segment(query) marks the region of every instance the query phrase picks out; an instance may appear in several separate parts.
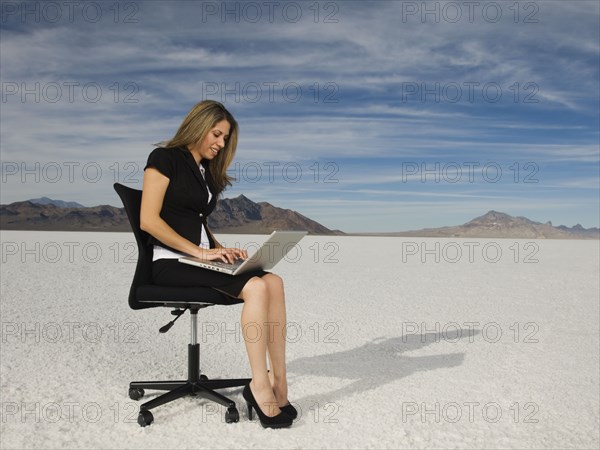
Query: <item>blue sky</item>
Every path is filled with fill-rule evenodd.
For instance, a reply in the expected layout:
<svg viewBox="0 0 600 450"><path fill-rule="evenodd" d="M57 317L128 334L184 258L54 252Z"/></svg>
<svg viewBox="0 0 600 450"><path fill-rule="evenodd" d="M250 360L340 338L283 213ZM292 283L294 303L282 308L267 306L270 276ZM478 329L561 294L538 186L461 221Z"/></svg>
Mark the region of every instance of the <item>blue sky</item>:
<svg viewBox="0 0 600 450"><path fill-rule="evenodd" d="M600 95L599 1L560 1L512 2L459 2L342 1L332 2L202 2L198 1L78 2L2 2L0 72L2 83L0 142L2 161L1 203L46 196L91 206L102 204L120 205L111 185L115 181L141 188L142 169L153 144L171 137L194 103L206 98L222 101L239 120L241 131L237 154L230 173L239 179L223 196L240 195L298 211L332 229L347 231L395 231L461 224L492 209L557 225L599 226Z"/></svg>

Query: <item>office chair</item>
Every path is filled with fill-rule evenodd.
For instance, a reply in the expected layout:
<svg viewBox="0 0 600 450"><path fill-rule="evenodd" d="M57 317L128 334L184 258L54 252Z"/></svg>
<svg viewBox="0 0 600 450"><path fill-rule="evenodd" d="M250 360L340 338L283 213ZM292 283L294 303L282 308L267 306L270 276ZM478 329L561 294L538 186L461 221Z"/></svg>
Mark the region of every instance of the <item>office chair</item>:
<svg viewBox="0 0 600 450"><path fill-rule="evenodd" d="M122 201L138 246L138 260L128 299L130 307L134 310L155 307L163 307L172 308L171 314L177 317L160 329L161 333L167 331L186 310L190 310L191 320L191 341L188 347L188 379L177 381L149 381L131 382L129 388L129 397L133 400L138 400L144 396L145 389L166 390L167 392L141 405L138 420L139 425L143 427L151 424L154 420L151 409L187 395L203 397L227 407L225 418L227 423L238 422L239 416L236 403L214 390L219 389L242 386L249 382L250 378L209 380L206 375L201 374L199 364L199 345L197 341L197 314L200 309L217 304L228 305L242 303L242 301L225 295L211 288L195 287L174 287L160 286L152 284L152 244L147 243L149 235L140 228L141 191L115 183L114 188Z"/></svg>

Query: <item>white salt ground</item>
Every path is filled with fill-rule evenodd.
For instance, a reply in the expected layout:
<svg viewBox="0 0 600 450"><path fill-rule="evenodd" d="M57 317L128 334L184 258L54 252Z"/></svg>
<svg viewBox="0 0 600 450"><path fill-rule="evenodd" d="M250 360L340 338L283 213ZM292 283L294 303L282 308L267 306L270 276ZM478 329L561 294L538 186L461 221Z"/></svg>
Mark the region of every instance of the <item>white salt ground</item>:
<svg viewBox="0 0 600 450"><path fill-rule="evenodd" d="M288 361L290 398L302 415L289 430L264 430L257 421L249 423L240 388L224 391L237 403L241 418L238 424L225 424L224 409L198 398L184 398L154 410L155 423L143 429L136 424L139 403L127 397L129 381L185 378L190 318L182 317L167 335L159 335L158 329L172 318L167 309L131 311L126 300L135 265L135 245L130 233L2 232L1 280L1 448L137 448L141 449L188 448L599 448L599 241L335 237L307 237L300 243L300 252L274 269L285 279L288 311ZM210 377L250 377L239 325L241 306L207 308L200 313L201 368ZM265 236L219 236L227 245L261 243ZM148 390L145 399L157 394Z"/></svg>

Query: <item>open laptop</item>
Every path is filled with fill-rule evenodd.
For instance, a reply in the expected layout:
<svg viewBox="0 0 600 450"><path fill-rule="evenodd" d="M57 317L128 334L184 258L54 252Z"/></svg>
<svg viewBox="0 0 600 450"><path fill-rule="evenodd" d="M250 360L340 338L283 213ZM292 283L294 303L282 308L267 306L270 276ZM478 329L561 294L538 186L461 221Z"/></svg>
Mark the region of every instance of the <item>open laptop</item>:
<svg viewBox="0 0 600 450"><path fill-rule="evenodd" d="M272 268L282 259L287 255L308 232L306 231L273 231L266 241L251 255L245 260L238 260L232 264L216 261L208 261L189 256L178 258L179 262L196 266L232 275L236 275L255 270L267 270Z"/></svg>

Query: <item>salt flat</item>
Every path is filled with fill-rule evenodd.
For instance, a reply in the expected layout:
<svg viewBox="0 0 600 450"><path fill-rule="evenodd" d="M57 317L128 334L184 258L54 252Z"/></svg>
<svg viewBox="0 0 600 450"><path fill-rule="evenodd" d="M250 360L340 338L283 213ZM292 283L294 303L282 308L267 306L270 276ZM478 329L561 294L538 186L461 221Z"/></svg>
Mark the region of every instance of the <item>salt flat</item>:
<svg viewBox="0 0 600 450"><path fill-rule="evenodd" d="M126 233L2 232L1 280L1 448L584 448L599 448L599 241L338 237L305 237L296 252L273 270L285 278L288 310L288 357L290 398L302 415L289 430L265 430L256 422L248 422L240 388L226 392L236 401L242 417L237 425L224 423L224 409L200 399L185 398L154 410L155 423L143 429L136 424L138 403L128 398L128 384L131 380L185 378L189 330L186 315L167 334L159 336L158 329L172 318L165 308L133 312L126 305L136 257L133 235ZM241 306L206 308L200 315L201 369L210 377L246 377L249 371L239 325ZM267 237L222 235L218 238L228 245L255 246Z"/></svg>

